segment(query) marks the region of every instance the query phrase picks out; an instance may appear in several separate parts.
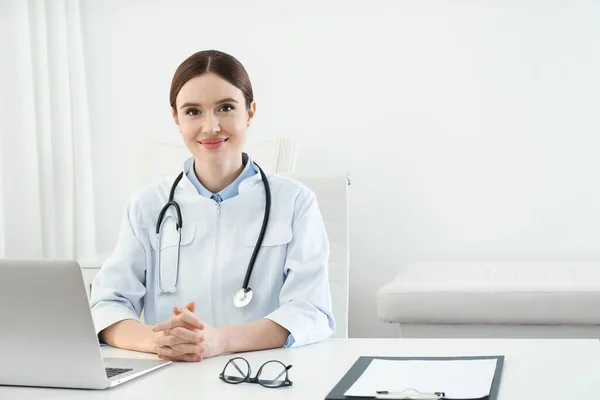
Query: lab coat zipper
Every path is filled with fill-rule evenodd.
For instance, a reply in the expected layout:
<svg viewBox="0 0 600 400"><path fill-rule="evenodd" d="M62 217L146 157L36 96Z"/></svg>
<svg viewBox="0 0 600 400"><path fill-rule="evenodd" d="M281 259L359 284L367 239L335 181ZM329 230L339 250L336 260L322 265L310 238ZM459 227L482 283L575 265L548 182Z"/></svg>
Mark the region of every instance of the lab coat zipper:
<svg viewBox="0 0 600 400"><path fill-rule="evenodd" d="M215 300L215 295L219 291L216 291L214 287L215 283L215 272L219 247L219 231L221 208L221 203L216 202L216 218L214 236L215 238L212 263L210 267L211 272L209 286L211 293L210 292L209 297L211 304L211 314L213 326L218 326L218 323L216 319Z"/></svg>

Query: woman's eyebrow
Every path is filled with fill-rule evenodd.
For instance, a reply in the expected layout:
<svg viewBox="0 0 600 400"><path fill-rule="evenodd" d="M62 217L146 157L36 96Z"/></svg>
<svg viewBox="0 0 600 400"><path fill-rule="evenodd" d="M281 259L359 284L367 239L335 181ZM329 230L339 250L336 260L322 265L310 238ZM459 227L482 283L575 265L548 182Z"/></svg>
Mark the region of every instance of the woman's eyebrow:
<svg viewBox="0 0 600 400"><path fill-rule="evenodd" d="M199 107L199 104L197 103L193 103L187 102L180 106L180 110L181 109L188 107Z"/></svg>
<svg viewBox="0 0 600 400"><path fill-rule="evenodd" d="M229 103L238 103L238 101L232 98L226 98L214 103L216 104Z"/></svg>
<svg viewBox="0 0 600 400"><path fill-rule="evenodd" d="M232 98L226 98L216 102L215 104L232 103L238 103L238 101ZM180 110L181 109L188 107L200 107L200 104L198 103L186 102L180 106Z"/></svg>

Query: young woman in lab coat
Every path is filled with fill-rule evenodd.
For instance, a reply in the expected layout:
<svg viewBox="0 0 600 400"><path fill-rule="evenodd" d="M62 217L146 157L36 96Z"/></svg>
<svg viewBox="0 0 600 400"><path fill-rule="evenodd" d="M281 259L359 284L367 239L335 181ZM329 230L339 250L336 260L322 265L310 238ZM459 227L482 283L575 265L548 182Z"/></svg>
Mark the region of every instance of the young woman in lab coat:
<svg viewBox="0 0 600 400"><path fill-rule="evenodd" d="M191 56L178 67L172 80L170 99L172 115L192 156L183 165L183 176L174 193L174 199L180 206L183 223L180 241L175 226L176 214L171 206L160 228L160 242L156 236L156 225L160 211L166 203L177 173L135 194L127 205L114 253L105 262L93 282L91 304L95 326L101 340L116 347L158 354L161 358L178 361L197 361L220 354L283 347L295 347L317 342L329 337L335 329L328 278L329 243L314 193L299 182L271 173L266 173L270 187L272 203L269 220L249 283L253 293L252 301L245 307L236 307L233 300L242 285L263 222L266 195L259 170L242 148L256 111L251 83L245 69L233 56L217 51L202 51ZM160 252L160 280L156 254ZM165 293L172 286L177 287L174 293Z"/></svg>

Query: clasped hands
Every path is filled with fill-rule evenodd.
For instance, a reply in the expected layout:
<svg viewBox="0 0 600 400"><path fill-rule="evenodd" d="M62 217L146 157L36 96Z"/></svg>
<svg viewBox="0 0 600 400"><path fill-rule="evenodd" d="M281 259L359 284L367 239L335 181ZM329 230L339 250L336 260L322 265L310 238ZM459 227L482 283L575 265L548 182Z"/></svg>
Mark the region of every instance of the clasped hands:
<svg viewBox="0 0 600 400"><path fill-rule="evenodd" d="M195 308L195 303L191 302L184 307L173 307L173 316L167 320L156 324L153 328L154 336L152 345L154 346L153 351L158 354L159 358L172 361L183 361L196 362L206 358L212 357L220 354L224 351L218 328L210 326L202 321L194 314Z"/></svg>

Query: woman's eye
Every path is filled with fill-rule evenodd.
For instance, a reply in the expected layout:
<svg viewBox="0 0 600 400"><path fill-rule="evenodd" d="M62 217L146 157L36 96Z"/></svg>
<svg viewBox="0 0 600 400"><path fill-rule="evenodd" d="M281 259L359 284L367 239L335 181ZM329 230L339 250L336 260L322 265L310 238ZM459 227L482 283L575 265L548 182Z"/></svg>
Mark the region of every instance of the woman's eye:
<svg viewBox="0 0 600 400"><path fill-rule="evenodd" d="M185 114L189 116L195 116L199 115L199 111L197 109L191 108L187 110Z"/></svg>
<svg viewBox="0 0 600 400"><path fill-rule="evenodd" d="M226 104L222 106L220 110L222 111L229 112L234 110L234 108L233 106L229 104Z"/></svg>

